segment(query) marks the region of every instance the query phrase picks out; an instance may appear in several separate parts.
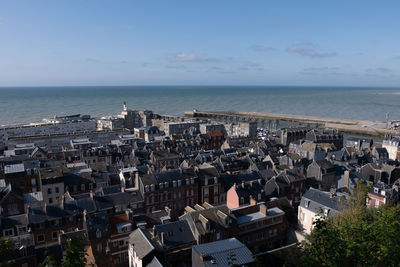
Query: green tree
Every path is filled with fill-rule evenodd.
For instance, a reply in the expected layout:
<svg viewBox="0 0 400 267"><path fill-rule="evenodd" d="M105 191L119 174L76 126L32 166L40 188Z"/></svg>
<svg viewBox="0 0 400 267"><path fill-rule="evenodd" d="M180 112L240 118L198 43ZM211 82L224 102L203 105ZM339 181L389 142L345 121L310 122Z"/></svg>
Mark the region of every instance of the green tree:
<svg viewBox="0 0 400 267"><path fill-rule="evenodd" d="M53 255L47 250L45 253L46 257L42 263L37 266L41 267L58 267L59 265L55 259L54 255Z"/></svg>
<svg viewBox="0 0 400 267"><path fill-rule="evenodd" d="M304 266L400 266L400 205L389 208L385 206L379 209L369 209L365 207L365 199L369 188L365 186L360 186L352 195L348 205L341 213L325 220L316 220L314 229L303 244L304 254L300 260L299 265Z"/></svg>
<svg viewBox="0 0 400 267"><path fill-rule="evenodd" d="M0 238L0 267L2 267L11 266L15 261L10 259L10 255L15 251L15 246L13 242L9 239Z"/></svg>
<svg viewBox="0 0 400 267"><path fill-rule="evenodd" d="M63 267L82 267L86 266L86 258L85 256L87 255L83 244L79 241L75 239L73 239L68 241L66 252L66 256L64 261L62 264Z"/></svg>

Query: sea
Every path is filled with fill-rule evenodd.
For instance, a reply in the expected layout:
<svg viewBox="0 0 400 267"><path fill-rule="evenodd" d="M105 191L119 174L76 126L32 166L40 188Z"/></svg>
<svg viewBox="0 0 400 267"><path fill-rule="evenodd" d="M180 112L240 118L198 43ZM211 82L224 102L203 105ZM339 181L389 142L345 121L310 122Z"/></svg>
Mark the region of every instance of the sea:
<svg viewBox="0 0 400 267"><path fill-rule="evenodd" d="M386 121L386 113L389 113L389 120L400 120L400 88L358 87L306 87L284 86L78 86L74 87L0 87L0 125L18 124L41 120L41 118L77 114L86 114L96 117L120 114L125 101L129 109L148 109L161 114L183 116L184 111L193 109L211 111L244 111L323 116L324 117L382 121Z"/></svg>

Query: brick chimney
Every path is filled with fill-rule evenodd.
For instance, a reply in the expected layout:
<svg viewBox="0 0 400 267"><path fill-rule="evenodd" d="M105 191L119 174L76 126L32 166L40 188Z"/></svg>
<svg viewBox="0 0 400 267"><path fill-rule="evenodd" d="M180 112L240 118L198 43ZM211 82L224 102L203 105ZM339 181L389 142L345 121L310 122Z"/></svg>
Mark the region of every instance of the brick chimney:
<svg viewBox="0 0 400 267"><path fill-rule="evenodd" d="M345 171L344 172L344 187L348 188L349 190L349 171L347 170Z"/></svg>
<svg viewBox="0 0 400 267"><path fill-rule="evenodd" d="M267 214L267 209L266 205L262 204L259 206L260 211L259 209L260 213L261 213L266 216Z"/></svg>
<svg viewBox="0 0 400 267"><path fill-rule="evenodd" d="M253 197L250 197L250 206L254 206L258 203L257 202Z"/></svg>

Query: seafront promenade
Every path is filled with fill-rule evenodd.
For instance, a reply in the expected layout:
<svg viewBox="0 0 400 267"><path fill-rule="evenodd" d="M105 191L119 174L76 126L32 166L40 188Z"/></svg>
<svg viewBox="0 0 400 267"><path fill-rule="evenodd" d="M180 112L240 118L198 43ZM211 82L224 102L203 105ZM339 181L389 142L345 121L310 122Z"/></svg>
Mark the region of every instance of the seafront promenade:
<svg viewBox="0 0 400 267"><path fill-rule="evenodd" d="M227 121L231 120L238 121L259 121L263 123L273 123L278 124L281 122L293 123L303 125L312 124L328 128L332 128L347 133L383 137L389 135L399 135L400 131L396 130L388 129L387 124L389 123L379 121L357 120L337 118L333 118L314 116L283 114L252 112L228 111L202 111L194 110L185 112L185 117L204 119L223 120Z"/></svg>

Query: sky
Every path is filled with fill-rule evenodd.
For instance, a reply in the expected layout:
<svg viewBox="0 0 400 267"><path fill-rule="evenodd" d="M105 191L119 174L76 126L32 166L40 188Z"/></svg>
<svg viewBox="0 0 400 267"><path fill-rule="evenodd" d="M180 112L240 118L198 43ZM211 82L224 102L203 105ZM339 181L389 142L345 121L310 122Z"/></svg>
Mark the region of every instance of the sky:
<svg viewBox="0 0 400 267"><path fill-rule="evenodd" d="M0 86L32 86L119 85L280 85L375 86L400 87L400 0L375 1L361 0L310 1L306 0L268 1L210 0L192 1L162 0L130 1L116 0L0 0Z"/></svg>

